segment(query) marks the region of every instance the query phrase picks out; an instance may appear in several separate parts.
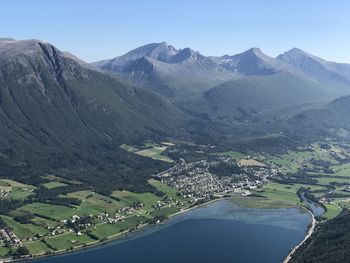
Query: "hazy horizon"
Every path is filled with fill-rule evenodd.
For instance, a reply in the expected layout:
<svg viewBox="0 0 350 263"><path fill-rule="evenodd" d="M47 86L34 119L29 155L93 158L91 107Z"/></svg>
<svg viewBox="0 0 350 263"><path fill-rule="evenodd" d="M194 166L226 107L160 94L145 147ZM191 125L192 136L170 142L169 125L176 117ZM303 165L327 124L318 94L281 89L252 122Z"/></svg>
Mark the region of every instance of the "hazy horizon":
<svg viewBox="0 0 350 263"><path fill-rule="evenodd" d="M235 1L205 2L197 0L187 1L179 1L175 4L169 1L155 0L146 4L139 0L132 0L127 2L106 0L92 3L80 0L72 2L63 0L58 3L48 3L42 0L5 0L0 3L0 7L3 12L0 20L5 26L0 31L0 36L18 39L39 39L53 44L62 50L70 52L88 62L112 58L123 54L137 47L150 43L155 43L164 41L177 48L189 47L207 56L216 56L240 53L252 47L257 47L270 56L274 57L294 47L300 48L305 51L330 61L350 63L350 37L344 33L350 27L350 22L347 18L347 11L350 3L343 1L320 1L312 0L305 2L285 1L281 2L276 0L265 2L255 0L243 1Z"/></svg>

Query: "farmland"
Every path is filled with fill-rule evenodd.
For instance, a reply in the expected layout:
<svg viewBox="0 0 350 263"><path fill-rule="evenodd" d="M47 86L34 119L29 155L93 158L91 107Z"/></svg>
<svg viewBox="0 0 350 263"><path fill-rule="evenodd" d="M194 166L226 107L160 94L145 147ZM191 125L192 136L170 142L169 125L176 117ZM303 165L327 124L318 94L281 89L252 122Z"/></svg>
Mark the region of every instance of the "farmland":
<svg viewBox="0 0 350 263"><path fill-rule="evenodd" d="M20 183L12 180L6 179L0 179L0 196L3 198L10 199L23 200L32 195L33 195L33 192L36 187L29 185Z"/></svg>
<svg viewBox="0 0 350 263"><path fill-rule="evenodd" d="M127 151L141 156L150 158L166 162L171 163L174 161L167 156L163 154L168 148L174 146L174 144L165 142L161 143L163 144L159 144L149 143L144 145L144 146L136 148L136 146L131 146L124 144L119 147Z"/></svg>
<svg viewBox="0 0 350 263"><path fill-rule="evenodd" d="M93 244L102 240L119 237L127 233L150 223L156 218L162 218L162 220L186 207L190 204L189 199L183 197L175 190L158 180L150 179L149 183L159 192L154 193L150 192L136 193L124 190L116 190L110 195L103 195L90 190L81 190L59 195L60 200L78 200L70 205L61 205L48 202L36 202L26 203L4 215L0 215L1 220L27 249L31 255L38 255L69 250ZM80 185L79 181L71 181L52 175L43 177L48 181L40 186L50 190L57 188L63 189L72 185ZM37 187L30 185L25 185L15 181L3 179L0 182L2 188L10 192L17 187L27 191L33 196ZM11 250L0 243L0 256L5 256ZM72 223L76 220L85 220L86 224L81 224L76 229Z"/></svg>

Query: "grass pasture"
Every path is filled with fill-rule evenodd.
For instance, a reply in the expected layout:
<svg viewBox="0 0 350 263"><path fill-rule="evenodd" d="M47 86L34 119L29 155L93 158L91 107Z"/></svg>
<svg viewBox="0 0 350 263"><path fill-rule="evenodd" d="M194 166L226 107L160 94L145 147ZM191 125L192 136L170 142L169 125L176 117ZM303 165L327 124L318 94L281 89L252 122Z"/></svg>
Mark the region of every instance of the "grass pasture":
<svg viewBox="0 0 350 263"><path fill-rule="evenodd" d="M113 224L103 224L97 225L95 229L93 229L91 233L96 236L101 240L102 239L109 238L118 234L126 230L136 227L139 223L147 221L145 220L147 219L141 216L134 216L127 218L125 221Z"/></svg>
<svg viewBox="0 0 350 263"><path fill-rule="evenodd" d="M57 226L58 224L58 222L54 221L44 218L36 216L32 219L31 218L31 222L33 222L33 224L44 227L45 228L49 228L47 227L53 228Z"/></svg>
<svg viewBox="0 0 350 263"><path fill-rule="evenodd" d="M233 203L238 204L236 205L241 206L249 208L270 209L284 208L295 207L291 203L282 201L265 198L257 197L251 197L247 196L249 197L235 197L231 199Z"/></svg>
<svg viewBox="0 0 350 263"><path fill-rule="evenodd" d="M96 215L105 212L109 214L113 214L119 209L125 206L127 204L124 202L120 202L108 197L89 191L77 191L79 192L70 193L66 196L77 198L83 202L76 209L75 211L77 215L91 215L89 214Z"/></svg>
<svg viewBox="0 0 350 263"><path fill-rule="evenodd" d="M2 257L6 257L7 253L11 250L7 247L4 247L0 246L0 259Z"/></svg>
<svg viewBox="0 0 350 263"><path fill-rule="evenodd" d="M6 179L0 179L0 190L4 191L8 193L9 194L3 197L4 198L8 199L23 200L30 196L34 194L33 191L36 187L31 185L23 184L12 180Z"/></svg>
<svg viewBox="0 0 350 263"><path fill-rule="evenodd" d="M176 189L172 188L169 186L159 181L154 179L150 179L148 182L153 186L157 188L160 191L166 194L167 196L177 200L185 204L189 201L187 199L182 197L181 195L177 195L178 191L177 193Z"/></svg>
<svg viewBox="0 0 350 263"><path fill-rule="evenodd" d="M322 216L326 218L328 220L333 218L338 215L341 211L341 210L337 205L330 203L328 204L324 204L327 210Z"/></svg>
<svg viewBox="0 0 350 263"><path fill-rule="evenodd" d="M241 153L236 151L228 151L226 152L212 153L213 155L224 156L229 157L236 160L239 160L245 156Z"/></svg>
<svg viewBox="0 0 350 263"><path fill-rule="evenodd" d="M350 179L350 163L347 163L345 164L334 166L331 167L334 169L335 173L334 175L338 176L342 176L347 177Z"/></svg>
<svg viewBox="0 0 350 263"><path fill-rule="evenodd" d="M120 146L120 148L126 150L126 151L134 153L141 156L151 158L155 160L159 160L170 163L174 161L173 160L166 156L161 154L169 147L171 143L164 142L159 145L155 143L146 143L145 146L146 148L142 149L144 148L139 149L133 146L128 145L124 144Z"/></svg>
<svg viewBox="0 0 350 263"><path fill-rule="evenodd" d="M57 181L54 181L50 182L42 184L45 187L49 189L52 189L57 187L66 186L67 184Z"/></svg>
<svg viewBox="0 0 350 263"><path fill-rule="evenodd" d="M145 205L142 209L147 211L151 211L155 208L151 207L157 203L157 201L161 201L161 198L149 192L143 193L135 193L128 191L114 191L112 194L128 204L131 204L136 202L140 202L144 204Z"/></svg>
<svg viewBox="0 0 350 263"><path fill-rule="evenodd" d="M21 210L27 211L35 215L39 215L45 218L48 218L59 221L70 218L77 213L76 212L75 210L69 207L63 206L44 203L35 202L35 203L28 204L20 208L23 209Z"/></svg>
<svg viewBox="0 0 350 263"><path fill-rule="evenodd" d="M51 251L51 249L44 243L40 241L33 241L31 242L25 242L24 245L29 251L30 254L37 255L42 255L46 253L47 251Z"/></svg>
<svg viewBox="0 0 350 263"><path fill-rule="evenodd" d="M28 225L21 224L15 221L11 218L6 216L1 216L1 217L9 228L15 233L18 238L25 239L30 238L35 235L28 229Z"/></svg>
<svg viewBox="0 0 350 263"><path fill-rule="evenodd" d="M345 178L347 177L341 178L329 176L330 177L323 176L319 176L321 177L314 177L318 182L320 184L324 185L328 185L333 182L338 183L346 184L346 183L350 184L350 178Z"/></svg>
<svg viewBox="0 0 350 263"><path fill-rule="evenodd" d="M51 181L59 182L67 184L80 184L82 183L76 180L70 179L69 179L57 176L50 174L47 175L42 177L42 178L47 179Z"/></svg>
<svg viewBox="0 0 350 263"><path fill-rule="evenodd" d="M154 147L141 150L134 152L137 154L142 156L151 158L156 160L160 160L165 162L169 162L170 163L174 161L168 157L161 154L167 149L167 146L154 146Z"/></svg>
<svg viewBox="0 0 350 263"><path fill-rule="evenodd" d="M311 192L317 190L323 190L327 189L322 186L315 185L297 184L289 185L271 182L267 183L269 184L264 185L262 189L265 191L259 191L257 192L258 194L270 199L282 201L291 202L296 204L300 203L300 199L297 195L297 191L302 187L303 187L310 190Z"/></svg>
<svg viewBox="0 0 350 263"><path fill-rule="evenodd" d="M85 234L80 235L82 236L77 236L76 234L72 233L66 233L48 238L45 239L46 243L47 243L54 248L55 248L56 251L60 251L64 250L69 249L72 247L77 247L87 245L96 241L94 240Z"/></svg>
<svg viewBox="0 0 350 263"><path fill-rule="evenodd" d="M155 210L150 213L153 217L160 216L169 216L177 212L179 212L179 209L175 207L165 207L158 210Z"/></svg>

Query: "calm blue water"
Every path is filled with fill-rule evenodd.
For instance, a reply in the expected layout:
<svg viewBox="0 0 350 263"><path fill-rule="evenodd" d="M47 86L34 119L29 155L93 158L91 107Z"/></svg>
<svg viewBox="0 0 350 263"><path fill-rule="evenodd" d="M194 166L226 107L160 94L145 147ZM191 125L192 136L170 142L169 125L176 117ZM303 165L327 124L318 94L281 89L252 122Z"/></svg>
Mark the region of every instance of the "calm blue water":
<svg viewBox="0 0 350 263"><path fill-rule="evenodd" d="M122 240L114 241L105 245L74 253L31 261L37 263L64 263L71 262L80 263L99 262L128 263L141 262L164 263L210 262L219 263L223 262L242 263L266 263L281 262L291 249L303 239L309 223L311 219L309 214L301 212L299 208L269 210L265 209L251 209L239 207L228 200L215 202L205 207L196 209L173 218L165 224L147 228Z"/></svg>

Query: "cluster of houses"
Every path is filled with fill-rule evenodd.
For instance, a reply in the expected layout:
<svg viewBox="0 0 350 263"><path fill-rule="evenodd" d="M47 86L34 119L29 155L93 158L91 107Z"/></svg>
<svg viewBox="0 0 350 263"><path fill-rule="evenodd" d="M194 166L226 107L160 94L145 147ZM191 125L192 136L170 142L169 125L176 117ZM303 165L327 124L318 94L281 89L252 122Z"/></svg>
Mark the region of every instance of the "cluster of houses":
<svg viewBox="0 0 350 263"><path fill-rule="evenodd" d="M0 234L2 238L5 242L6 243L11 246L21 246L22 244L21 240L14 234L16 233L14 233L8 229L0 229Z"/></svg>
<svg viewBox="0 0 350 263"><path fill-rule="evenodd" d="M1 189L0 192L0 198L3 197L5 197L9 195L9 191L7 191L3 189Z"/></svg>
<svg viewBox="0 0 350 263"><path fill-rule="evenodd" d="M266 182L268 177L275 175L279 171L276 169L272 169L266 166L256 166L242 167L240 173L223 175L218 175L210 171L210 167L217 166L218 164L235 165L237 164L234 159L225 157L220 157L211 161L203 160L195 162L187 163L183 160L171 168L157 175L163 183L165 183L179 191L184 198L194 198L195 200L206 199L210 199L214 197L221 197L233 192L245 195L250 195L249 191Z"/></svg>

